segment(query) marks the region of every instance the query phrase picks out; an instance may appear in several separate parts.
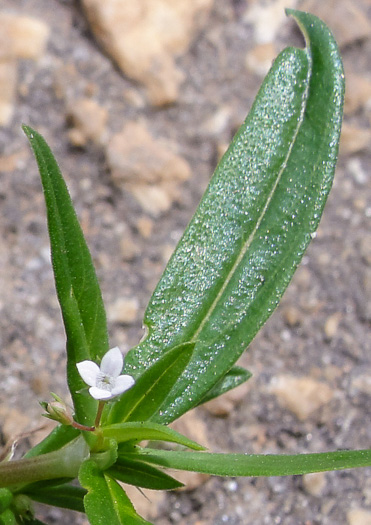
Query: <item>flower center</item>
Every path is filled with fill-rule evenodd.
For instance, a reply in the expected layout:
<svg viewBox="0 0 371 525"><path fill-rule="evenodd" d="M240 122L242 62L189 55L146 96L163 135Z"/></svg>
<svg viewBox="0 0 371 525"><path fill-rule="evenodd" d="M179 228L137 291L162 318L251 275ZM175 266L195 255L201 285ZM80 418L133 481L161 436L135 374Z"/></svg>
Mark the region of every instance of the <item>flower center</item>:
<svg viewBox="0 0 371 525"><path fill-rule="evenodd" d="M111 377L100 372L97 377L96 384L97 387L101 389L111 391L114 385L114 378Z"/></svg>

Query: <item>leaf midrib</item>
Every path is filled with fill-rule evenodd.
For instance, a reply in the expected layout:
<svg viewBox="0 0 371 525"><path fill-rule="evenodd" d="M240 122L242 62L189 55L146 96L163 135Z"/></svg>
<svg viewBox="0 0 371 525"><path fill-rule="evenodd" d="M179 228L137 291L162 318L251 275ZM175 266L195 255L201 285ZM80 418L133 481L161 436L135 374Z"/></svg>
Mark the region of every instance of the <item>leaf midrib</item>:
<svg viewBox="0 0 371 525"><path fill-rule="evenodd" d="M290 146L288 150L287 155L283 162L274 184L267 198L266 204L265 204L253 230L242 248L215 298L190 340L192 342L196 342L199 335L208 322L230 282L234 274L245 255L251 245L257 231L258 230L275 192L285 170L302 123L303 123L306 106L305 102L308 97L311 73L312 71L310 50L306 47L306 53L308 58L309 68L307 78L307 86L303 93L303 102L297 126Z"/></svg>
<svg viewBox="0 0 371 525"><path fill-rule="evenodd" d="M137 399L137 401L121 422L127 422L128 420L142 403L146 397L158 384L162 379L172 368L178 364L179 360L184 356L182 352L178 357L178 358L173 361L154 381L149 389L144 392L141 397ZM156 408L154 413L149 416L150 419L156 412Z"/></svg>

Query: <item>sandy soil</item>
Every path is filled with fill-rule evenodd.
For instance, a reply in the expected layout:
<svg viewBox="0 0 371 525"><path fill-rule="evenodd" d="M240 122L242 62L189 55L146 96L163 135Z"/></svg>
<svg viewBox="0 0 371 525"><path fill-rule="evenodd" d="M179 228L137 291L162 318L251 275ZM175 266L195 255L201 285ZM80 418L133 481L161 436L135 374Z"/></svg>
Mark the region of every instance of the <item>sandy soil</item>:
<svg viewBox="0 0 371 525"><path fill-rule="evenodd" d="M0 438L4 442L14 435L37 427L40 422L38 400L47 400L50 391L65 393L64 366L64 335L51 272L43 199L36 166L20 128L22 121L42 132L55 152L67 180L95 261L109 313L111 342L126 351L142 337L141 322L145 306L171 252L193 212L222 151L245 116L261 83L264 60L251 67L251 60L259 50L270 56L273 35L276 50L302 41L292 21L280 24L275 35L271 25L269 48L261 50L257 35L258 19L251 7L273 6L283 2L249 2L242 0L216 0L203 26L195 34L188 49L175 60L184 78L174 103L161 108L151 105L142 86L123 75L95 41L79 3L72 0L1 0L0 11L40 19L50 30L47 46L37 60L19 59L13 115L0 130L0 371ZM346 123L348 127L339 161L335 182L317 235L278 308L242 359L254 375L240 399L232 401L224 418L214 416L211 408L196 416L206 424L208 442L214 451L281 453L369 447L371 435L369 412L371 388L370 377L371 207L369 127L371 120L371 39L356 30L371 24L370 1L350 1L363 20L347 40L342 40L353 20L339 20L339 10L328 1L328 15L342 47L348 82ZM157 525L223 525L282 524L363 525L371 522L371 479L367 468L308 477L260 479L210 479L193 491L169 494L159 499L150 495L152 519ZM161 195L173 201L166 211L146 210L134 197L125 183L113 177L107 155L109 141L130 121L139 122L190 168L189 175ZM71 118L81 97L92 99L107 113L107 123L94 138L77 147L81 136L71 131ZM84 523L80 515L44 508L39 511L47 523ZM315 409L303 416L300 406L308 401L306 385L315 384ZM291 380L298 380L290 396L303 401L297 409L289 401ZM148 502L140 496L135 500L139 511L147 512ZM314 2L313 11L322 3Z"/></svg>

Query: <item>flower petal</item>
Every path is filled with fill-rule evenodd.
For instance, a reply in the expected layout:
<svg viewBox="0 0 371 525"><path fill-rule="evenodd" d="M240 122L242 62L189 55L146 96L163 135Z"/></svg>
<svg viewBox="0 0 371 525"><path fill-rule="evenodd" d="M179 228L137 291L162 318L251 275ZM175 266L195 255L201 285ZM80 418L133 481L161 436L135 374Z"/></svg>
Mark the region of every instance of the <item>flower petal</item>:
<svg viewBox="0 0 371 525"><path fill-rule="evenodd" d="M112 388L111 392L113 396L117 396L121 394L129 389L134 385L135 381L133 377L129 375L120 375L115 381L114 387Z"/></svg>
<svg viewBox="0 0 371 525"><path fill-rule="evenodd" d="M94 387L96 384L97 377L100 372L98 365L92 361L86 360L76 364L78 371L84 382L88 384L89 386Z"/></svg>
<svg viewBox="0 0 371 525"><path fill-rule="evenodd" d="M123 357L121 352L118 347L114 347L107 352L102 359L100 369L103 374L115 378L117 378L120 374L123 368Z"/></svg>
<svg viewBox="0 0 371 525"><path fill-rule="evenodd" d="M90 388L89 387L89 392L92 397L97 400L107 400L113 397L114 397L111 392L111 391L98 388L94 386Z"/></svg>

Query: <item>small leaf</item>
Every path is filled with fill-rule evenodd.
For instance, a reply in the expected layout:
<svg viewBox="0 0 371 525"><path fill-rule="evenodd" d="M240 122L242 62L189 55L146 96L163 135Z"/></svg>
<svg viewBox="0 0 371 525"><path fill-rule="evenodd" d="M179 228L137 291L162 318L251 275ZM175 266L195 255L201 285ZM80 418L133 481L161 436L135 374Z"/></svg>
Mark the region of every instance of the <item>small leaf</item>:
<svg viewBox="0 0 371 525"><path fill-rule="evenodd" d="M88 518L91 525L152 525L138 515L126 494L120 485L108 475L103 473L92 460L87 460L82 465L80 470L79 479L81 484L88 492L84 499L85 510Z"/></svg>
<svg viewBox="0 0 371 525"><path fill-rule="evenodd" d="M146 310L144 321L149 336L126 356L126 373L138 373L147 368L164 352L186 341L195 342L196 346L189 365L167 399L167 408L162 410L161 423L168 423L199 403L215 384L224 377L276 307L303 255L318 225L332 182L338 150L344 93L344 73L338 49L329 29L315 16L297 11L289 11L303 30L307 45L306 49L286 48L278 57L263 83L250 112L222 159L196 212L169 262Z"/></svg>
<svg viewBox="0 0 371 525"><path fill-rule="evenodd" d="M244 368L238 366L234 366L202 399L197 406L205 403L220 396L244 383L252 377L252 373Z"/></svg>
<svg viewBox="0 0 371 525"><path fill-rule="evenodd" d="M97 404L90 396L85 397L77 392L85 386L76 368L76 363L85 360L96 361L104 355L108 349L108 340L105 311L99 286L90 254L75 212L71 199L57 163L49 147L42 136L28 126L23 127L34 152L39 168L46 203L53 267L57 292L62 312L67 338L67 367L68 383L74 403L77 418L80 423L91 424L94 420Z"/></svg>
<svg viewBox="0 0 371 525"><path fill-rule="evenodd" d="M0 514L4 512L4 511L8 509L13 499L13 494L9 489L5 488L0 488Z"/></svg>
<svg viewBox="0 0 371 525"><path fill-rule="evenodd" d="M23 492L35 501L45 504L68 509L80 512L85 512L84 508L83 499L86 494L86 490L80 487L74 486L70 484L64 484L53 487L45 487L41 489L40 487L35 487L34 490L27 490Z"/></svg>
<svg viewBox="0 0 371 525"><path fill-rule="evenodd" d="M132 422L128 423L122 423L104 427L102 427L103 437L115 439L117 443L120 443L132 441L138 443L144 440L161 441L176 443L194 450L204 450L204 447L189 439L175 431L165 426L149 422Z"/></svg>
<svg viewBox="0 0 371 525"><path fill-rule="evenodd" d="M175 348L166 353L140 376L136 381L135 385L113 405L108 417L107 423L111 423L131 421L146 421L160 411L161 407L172 388L186 367L191 357L194 347L194 343L186 343Z"/></svg>
<svg viewBox="0 0 371 525"><path fill-rule="evenodd" d="M15 516L13 512L9 509L8 509L4 511L4 512L0 514L0 525L17 525L17 521Z"/></svg>
<svg viewBox="0 0 371 525"><path fill-rule="evenodd" d="M184 485L164 472L141 461L136 461L129 459L119 457L114 466L110 468L107 472L113 478L125 483L144 488L155 490L172 490L180 488Z"/></svg>
<svg viewBox="0 0 371 525"><path fill-rule="evenodd" d="M143 461L173 469L199 472L219 476L281 476L302 474L325 471L330 471L371 466L371 449L352 451L337 451L333 452L289 455L260 455L238 454L227 454L199 452L165 451L150 449L144 449L139 453ZM124 454L128 459L132 457L138 459L138 454Z"/></svg>

